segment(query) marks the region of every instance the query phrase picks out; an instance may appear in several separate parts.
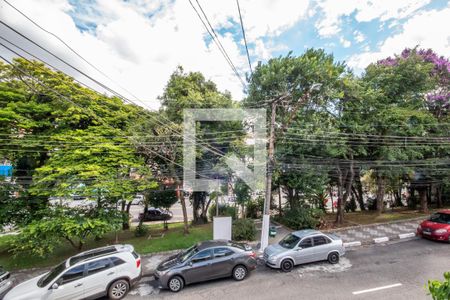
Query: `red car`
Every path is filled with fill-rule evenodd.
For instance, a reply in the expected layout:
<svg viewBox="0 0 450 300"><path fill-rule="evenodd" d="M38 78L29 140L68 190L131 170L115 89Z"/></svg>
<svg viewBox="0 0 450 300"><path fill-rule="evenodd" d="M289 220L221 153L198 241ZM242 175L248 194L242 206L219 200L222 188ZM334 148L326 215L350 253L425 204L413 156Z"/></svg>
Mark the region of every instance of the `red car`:
<svg viewBox="0 0 450 300"><path fill-rule="evenodd" d="M448 209L446 210L442 210L432 215L429 219L424 221L418 226L417 231L417 235L426 238L441 241L445 241L450 242L450 210Z"/></svg>

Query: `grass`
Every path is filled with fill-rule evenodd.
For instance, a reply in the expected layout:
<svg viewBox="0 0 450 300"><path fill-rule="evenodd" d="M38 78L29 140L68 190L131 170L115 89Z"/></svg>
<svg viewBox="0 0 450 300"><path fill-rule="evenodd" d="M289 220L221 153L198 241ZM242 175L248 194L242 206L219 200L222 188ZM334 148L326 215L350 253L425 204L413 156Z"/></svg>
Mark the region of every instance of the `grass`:
<svg viewBox="0 0 450 300"><path fill-rule="evenodd" d="M208 224L190 227L190 235L184 236L183 232L183 223L170 223L168 231L164 231L162 224L149 225L151 236L158 235L164 232L164 237L148 239L148 235L141 237L134 237L134 230L126 231L122 231L118 233L119 243L133 245L138 253L143 254L186 248L199 241L212 239L212 224ZM77 250L71 247L68 243L64 242L51 254L44 258L24 253L14 256L9 251L9 244L15 236L0 236L0 265L9 270L50 267L77 253ZM100 240L89 240L86 244L83 250L95 248L107 245L115 244L115 233L111 232Z"/></svg>
<svg viewBox="0 0 450 300"><path fill-rule="evenodd" d="M397 221L422 217L424 218L428 216L439 209L430 209L430 213L423 213L416 210L411 210L407 208L396 208L393 210L389 209L379 216L376 211L363 211L344 213L344 225L334 227L341 227L361 225L368 225L377 223L381 223ZM327 223L331 223L335 221L336 215L329 213L325 215L325 219Z"/></svg>

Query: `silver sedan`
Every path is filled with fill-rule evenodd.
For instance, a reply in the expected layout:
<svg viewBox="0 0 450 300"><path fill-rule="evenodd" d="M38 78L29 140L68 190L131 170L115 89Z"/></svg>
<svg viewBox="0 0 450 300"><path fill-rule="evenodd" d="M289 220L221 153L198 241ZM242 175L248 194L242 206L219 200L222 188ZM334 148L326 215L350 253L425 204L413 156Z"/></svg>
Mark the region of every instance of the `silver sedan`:
<svg viewBox="0 0 450 300"><path fill-rule="evenodd" d="M343 245L343 241L337 236L333 234L326 234L316 230L309 230L302 230L290 233L279 242L279 243L268 246L264 251L264 260L269 267L278 268L285 272L291 271L295 265L326 260L331 263L334 264L339 262L339 258L345 254L345 249Z"/></svg>

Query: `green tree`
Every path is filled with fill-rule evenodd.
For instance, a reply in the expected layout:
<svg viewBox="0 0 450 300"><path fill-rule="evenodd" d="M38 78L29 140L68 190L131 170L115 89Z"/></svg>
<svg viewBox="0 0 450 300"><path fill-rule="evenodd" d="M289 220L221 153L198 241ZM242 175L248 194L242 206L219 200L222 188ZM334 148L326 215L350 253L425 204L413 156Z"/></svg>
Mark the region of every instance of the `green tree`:
<svg viewBox="0 0 450 300"><path fill-rule="evenodd" d="M183 121L183 109L230 108L238 106L232 101L230 93L226 92L224 93L220 92L212 81L206 80L202 74L197 72L185 73L182 67L178 67L171 76L160 99L162 103L162 111L167 114L168 121L181 125ZM214 168L231 149L233 139L243 136L243 128L241 122L197 122L196 138L198 142L197 152L196 169L197 175L203 178L215 178L223 176ZM193 223L202 223L207 222L207 216L208 208L212 199L204 192L193 192L191 198L193 209Z"/></svg>
<svg viewBox="0 0 450 300"><path fill-rule="evenodd" d="M177 194L177 190L168 188L170 189L158 190L150 191L147 195L148 200L149 198L149 204L157 208L164 208L165 210L169 210L171 206L175 204L176 203L178 199ZM164 227L167 231L168 225L167 220L164 220Z"/></svg>

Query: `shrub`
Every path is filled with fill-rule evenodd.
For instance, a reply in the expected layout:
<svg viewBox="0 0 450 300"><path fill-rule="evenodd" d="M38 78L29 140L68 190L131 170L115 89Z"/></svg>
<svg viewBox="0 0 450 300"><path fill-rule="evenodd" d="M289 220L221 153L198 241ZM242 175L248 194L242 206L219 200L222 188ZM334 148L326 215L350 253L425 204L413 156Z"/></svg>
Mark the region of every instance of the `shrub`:
<svg viewBox="0 0 450 300"><path fill-rule="evenodd" d="M304 207L299 207L297 208L290 209L284 212L286 213L280 218L276 218L279 222L292 229L297 230L312 228L316 228L320 223L320 219L324 213L319 209Z"/></svg>
<svg viewBox="0 0 450 300"><path fill-rule="evenodd" d="M236 209L234 206L224 205L219 204L219 216L231 216L233 220L236 219L237 213ZM212 221L214 216L216 216L216 206L214 202L213 204L211 204L208 210L208 215L210 220Z"/></svg>
<svg viewBox="0 0 450 300"><path fill-rule="evenodd" d="M248 201L246 205L246 217L255 219L259 217L263 210L264 203L264 199L263 198L259 198L256 200Z"/></svg>
<svg viewBox="0 0 450 300"><path fill-rule="evenodd" d="M450 272L446 272L445 274L444 272L444 280L443 282L436 280L429 280L428 282L428 286L429 294L432 296L433 300L443 300L450 299Z"/></svg>
<svg viewBox="0 0 450 300"><path fill-rule="evenodd" d="M232 231L232 236L233 240L240 241L251 241L255 239L256 233L256 227L252 219L238 219L233 222Z"/></svg>
<svg viewBox="0 0 450 300"><path fill-rule="evenodd" d="M134 234L136 237L140 237L148 235L149 229L146 225L140 224L135 228Z"/></svg>

